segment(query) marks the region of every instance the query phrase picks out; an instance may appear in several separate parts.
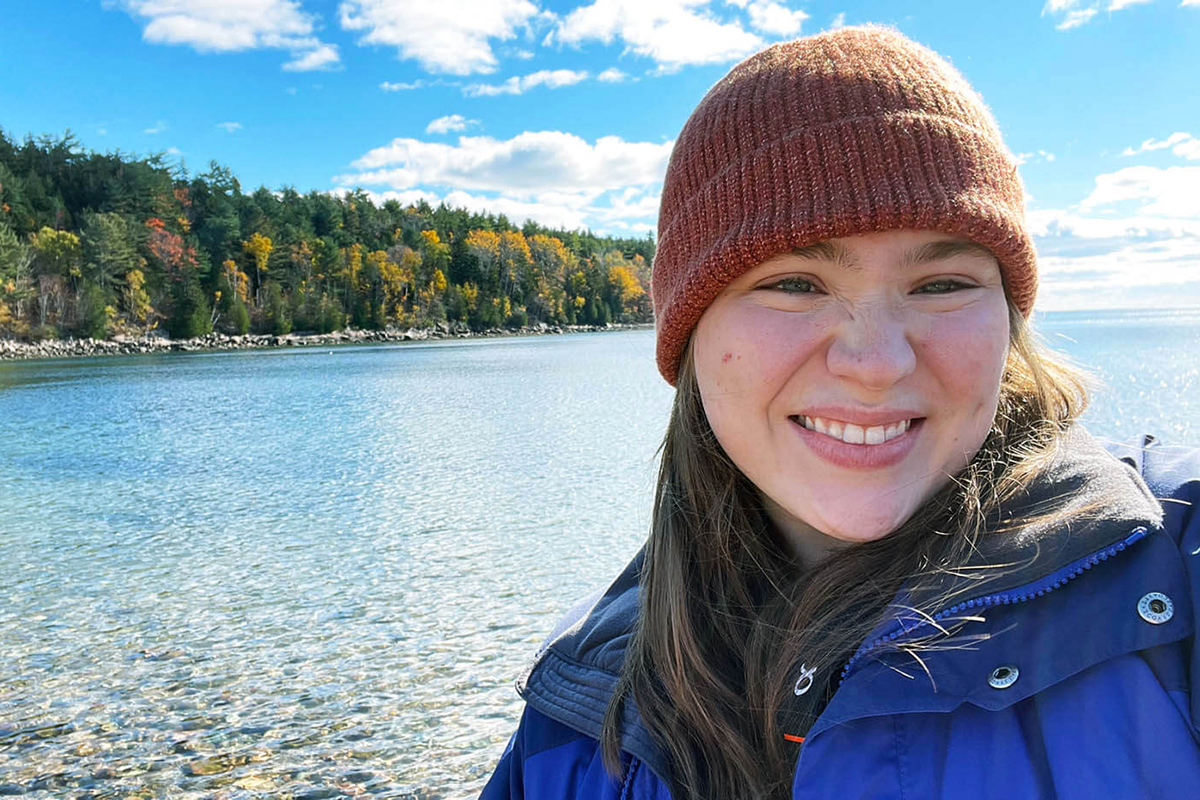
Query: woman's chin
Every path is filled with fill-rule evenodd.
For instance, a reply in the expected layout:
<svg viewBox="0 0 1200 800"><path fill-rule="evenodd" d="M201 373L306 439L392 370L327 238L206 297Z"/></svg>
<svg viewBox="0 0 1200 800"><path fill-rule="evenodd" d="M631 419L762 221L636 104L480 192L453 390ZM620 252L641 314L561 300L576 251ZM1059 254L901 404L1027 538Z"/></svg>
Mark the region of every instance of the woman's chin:
<svg viewBox="0 0 1200 800"><path fill-rule="evenodd" d="M882 509L876 508L870 513L833 513L823 516L819 523L812 525L815 529L841 546L860 544L883 539L901 526L911 513L911 508L892 508Z"/></svg>
<svg viewBox="0 0 1200 800"><path fill-rule="evenodd" d="M883 539L902 525L915 509L905 504L889 504L882 507L877 501L868 513L851 511L867 502L847 497L836 505L806 507L804 518L796 514L801 509L789 509L767 500L765 504L769 515L777 527L789 541L794 552L808 563L814 563L833 553L846 547Z"/></svg>

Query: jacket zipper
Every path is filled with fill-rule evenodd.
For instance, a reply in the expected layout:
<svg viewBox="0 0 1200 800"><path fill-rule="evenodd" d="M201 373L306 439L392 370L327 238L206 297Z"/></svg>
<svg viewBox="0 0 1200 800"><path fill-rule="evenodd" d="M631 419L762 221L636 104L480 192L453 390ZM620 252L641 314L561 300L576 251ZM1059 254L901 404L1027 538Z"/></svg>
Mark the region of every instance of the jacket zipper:
<svg viewBox="0 0 1200 800"><path fill-rule="evenodd" d="M1150 529L1140 525L1122 540L1101 550L1077 560L1034 582L1012 589L967 600L945 609L933 615L932 620L938 621L969 609L1021 603L1044 595L1061 587L1093 567L1122 551L1148 534ZM860 647L842 669L839 680L839 686L844 682L855 664L876 648L933 623L922 619L909 628L902 620L895 620L887 633Z"/></svg>

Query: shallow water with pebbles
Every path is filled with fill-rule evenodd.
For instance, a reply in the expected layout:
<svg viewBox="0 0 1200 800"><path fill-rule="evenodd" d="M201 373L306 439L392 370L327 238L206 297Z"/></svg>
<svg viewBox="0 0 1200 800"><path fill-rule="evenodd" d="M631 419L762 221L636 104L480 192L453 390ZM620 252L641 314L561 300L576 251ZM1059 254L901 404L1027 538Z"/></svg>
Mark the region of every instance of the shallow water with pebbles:
<svg viewBox="0 0 1200 800"><path fill-rule="evenodd" d="M569 601L617 570L636 549L646 523L656 446L671 395L654 370L650 331L541 338L351 347L315 352L264 351L0 364L0 415L5 429L0 483L0 792L73 797L462 797L477 794L516 723L520 708L512 680Z"/></svg>
<svg viewBox="0 0 1200 800"><path fill-rule="evenodd" d="M511 685L527 658L572 599L613 576L639 545L647 522L657 448L671 396L653 368L653 332L634 331L561 337L344 347L328 351L223 352L0 364L0 795L83 798L470 797L478 793L516 723L521 707ZM1148 429L1176 442L1200 444L1200 378L1191 353L1200 351L1199 313L1169 318L1043 316L1037 323L1051 342L1100 368L1107 385L1090 417L1093 429L1121 438Z"/></svg>

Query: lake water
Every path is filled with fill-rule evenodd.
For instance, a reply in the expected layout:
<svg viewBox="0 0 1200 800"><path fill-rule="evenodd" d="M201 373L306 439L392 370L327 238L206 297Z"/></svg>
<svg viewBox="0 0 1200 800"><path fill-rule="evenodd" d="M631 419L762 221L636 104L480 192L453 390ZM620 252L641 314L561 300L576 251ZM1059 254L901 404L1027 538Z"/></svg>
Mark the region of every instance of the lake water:
<svg viewBox="0 0 1200 800"><path fill-rule="evenodd" d="M336 797L451 798L477 795L516 722L521 707L511 685L524 663L570 601L613 576L638 547L648 523L656 453L672 394L653 366L653 331L351 347L0 363L0 790L44 797ZM1188 312L1048 314L1037 320L1045 339L1096 370L1104 383L1088 421L1094 432L1120 439L1147 430L1175 443L1200 444L1200 309Z"/></svg>

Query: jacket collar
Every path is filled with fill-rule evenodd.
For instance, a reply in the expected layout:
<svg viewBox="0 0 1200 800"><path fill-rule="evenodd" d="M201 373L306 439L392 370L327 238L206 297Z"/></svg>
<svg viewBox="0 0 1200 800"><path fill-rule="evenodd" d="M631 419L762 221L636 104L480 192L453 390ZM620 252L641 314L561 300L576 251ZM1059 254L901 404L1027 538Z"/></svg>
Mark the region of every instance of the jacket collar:
<svg viewBox="0 0 1200 800"><path fill-rule="evenodd" d="M886 620L857 653L842 687L853 691L839 690L809 733L809 739L836 724L863 717L915 711L948 711L966 702L993 709L1010 704L1108 657L1180 638L1191 633L1192 619L1179 602L1174 625L1137 624L1136 605L1148 587L1185 597L1186 587L1177 547L1161 533L1162 509L1137 473L1108 454L1080 425L1067 434L1055 459L1026 492L1003 511L1006 518L1023 518L1053 510L1075 514L1068 524L1032 524L1012 534L986 536L969 566L1014 565L974 594L962 594L967 577L949 575L940 589L961 594L963 602L946 611L949 624L967 617L962 634L988 633L971 649L939 649L922 655L924 669L886 644L920 632L924 622L898 613ZM608 702L614 691L638 611L638 581L644 558L640 552L607 590L591 595L570 611L518 681L518 692L538 711L598 740ZM666 779L669 767L631 702L626 703L622 747ZM998 692L987 683L993 669L1019 661L1021 679L1006 692ZM1061 647L1062 636L1093 628L1096 619L1112 619L1111 635L1078 637L1070 648ZM1109 580L1077 579L1085 573L1109 572Z"/></svg>

